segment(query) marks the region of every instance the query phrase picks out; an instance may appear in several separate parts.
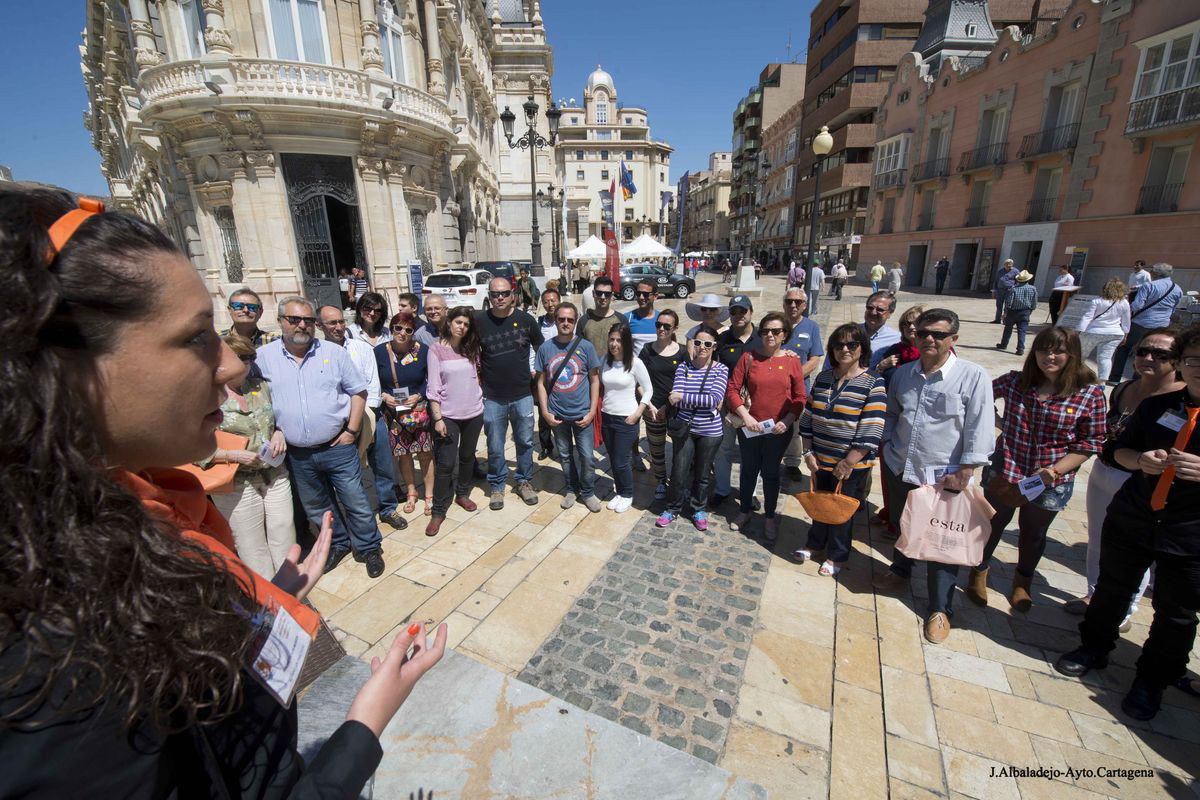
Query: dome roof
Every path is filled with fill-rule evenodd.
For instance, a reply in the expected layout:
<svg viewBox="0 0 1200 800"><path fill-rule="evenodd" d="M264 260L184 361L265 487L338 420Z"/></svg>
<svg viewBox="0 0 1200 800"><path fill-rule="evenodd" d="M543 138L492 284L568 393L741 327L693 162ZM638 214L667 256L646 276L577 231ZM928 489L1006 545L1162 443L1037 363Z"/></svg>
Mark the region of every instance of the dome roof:
<svg viewBox="0 0 1200 800"><path fill-rule="evenodd" d="M603 86L608 89L611 93L615 94L615 87L611 76L598 64L596 70L589 75L586 88L589 93L593 91L598 87Z"/></svg>

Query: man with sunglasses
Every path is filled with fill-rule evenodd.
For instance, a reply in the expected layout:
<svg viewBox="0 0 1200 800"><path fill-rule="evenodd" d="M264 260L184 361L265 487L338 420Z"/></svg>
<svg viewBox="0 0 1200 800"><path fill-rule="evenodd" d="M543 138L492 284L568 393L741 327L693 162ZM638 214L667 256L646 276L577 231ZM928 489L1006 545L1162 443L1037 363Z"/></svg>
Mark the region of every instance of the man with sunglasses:
<svg viewBox="0 0 1200 800"><path fill-rule="evenodd" d="M658 315L655 309L655 302L657 298L657 283L651 279L644 279L637 282L635 290L636 308L625 313L624 316L630 329L634 350L634 358L638 357L643 347L655 341L657 337L655 325Z"/></svg>
<svg viewBox="0 0 1200 800"><path fill-rule="evenodd" d="M968 486L976 471L988 463L995 446L995 413L991 378L984 368L956 357L952 348L958 338L959 318L952 310L934 308L924 312L917 320L917 343L921 358L897 368L889 380L881 467L888 472L885 481L893 514L904 508L909 492L921 485L940 484L944 490L960 491ZM949 636L951 609L958 567L927 561L928 605L924 638L938 645ZM896 549L890 570L875 577L874 586L883 592L907 589L915 561Z"/></svg>
<svg viewBox="0 0 1200 800"><path fill-rule="evenodd" d="M281 299L278 310L283 336L260 349L256 362L270 388L277 425L287 441L287 462L309 521L318 526L325 511L333 511L333 540L325 568L328 573L353 551L355 560L365 562L369 578L379 577L384 571L380 532L364 486L356 440L362 429L369 384L345 348L316 338L317 319L312 302L296 295Z"/></svg>
<svg viewBox="0 0 1200 800"><path fill-rule="evenodd" d="M262 315L264 306L258 294L246 287L234 292L229 299L228 306L232 322L231 327L219 333L223 337L234 332L250 340L256 349L279 338L279 333L262 331L258 328L257 323Z"/></svg>
<svg viewBox="0 0 1200 800"><path fill-rule="evenodd" d="M488 462L487 478L490 488L489 509L503 509L508 470L504 452L508 427L511 422L516 453L516 491L526 504L533 505L539 501L530 483L533 472L534 401L532 392L530 350L540 347L544 340L540 326L532 316L515 308L514 290L508 278L496 277L489 282L489 309L475 312L474 319L481 343L480 381L484 400L484 427L487 440Z"/></svg>

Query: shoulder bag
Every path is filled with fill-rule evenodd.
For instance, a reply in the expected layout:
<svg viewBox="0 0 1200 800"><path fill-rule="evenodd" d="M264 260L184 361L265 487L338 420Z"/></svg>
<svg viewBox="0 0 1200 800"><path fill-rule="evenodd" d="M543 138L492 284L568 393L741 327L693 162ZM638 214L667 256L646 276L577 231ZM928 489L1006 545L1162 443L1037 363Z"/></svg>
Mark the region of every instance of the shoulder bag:
<svg viewBox="0 0 1200 800"><path fill-rule="evenodd" d="M555 387L558 379L568 364L570 359L574 353L582 339L582 334L577 334L567 350L564 358L555 371L550 379L547 389L547 395L553 393Z"/></svg>
<svg viewBox="0 0 1200 800"><path fill-rule="evenodd" d="M671 410L669 418L667 422L667 432L673 437L681 437L687 434L690 428L691 423L695 415L695 410L685 419L680 416L681 409L677 406L671 406ZM706 369L700 386L699 393L703 393L710 373L713 365L711 358L709 364Z"/></svg>
<svg viewBox="0 0 1200 800"><path fill-rule="evenodd" d="M1134 319L1154 307L1168 297L1174 290L1177 286L1172 281L1171 285L1162 295L1155 299L1155 301L1140 309L1132 315L1131 319Z"/></svg>
<svg viewBox="0 0 1200 800"><path fill-rule="evenodd" d="M392 409L386 407L385 415L390 423L389 429L394 437L402 430L410 432L418 431L428 426L430 419L427 400L423 399L406 410ZM398 387L398 381L395 363L395 354L388 348L388 360L393 382L393 387ZM414 343L414 347L421 346Z"/></svg>

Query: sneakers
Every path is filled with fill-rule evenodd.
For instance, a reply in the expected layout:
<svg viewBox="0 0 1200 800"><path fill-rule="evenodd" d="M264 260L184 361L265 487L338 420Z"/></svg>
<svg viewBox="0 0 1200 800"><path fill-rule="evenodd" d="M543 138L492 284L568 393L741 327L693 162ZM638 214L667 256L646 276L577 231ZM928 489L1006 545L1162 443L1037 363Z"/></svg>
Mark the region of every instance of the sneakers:
<svg viewBox="0 0 1200 800"><path fill-rule="evenodd" d="M501 490L493 490L490 495L489 509L494 511L501 510L504 506L504 492Z"/></svg>
<svg viewBox="0 0 1200 800"><path fill-rule="evenodd" d="M927 641L934 644L941 644L948 636L951 628L948 617L944 612L934 612L929 616L924 628L924 635Z"/></svg>
<svg viewBox="0 0 1200 800"><path fill-rule="evenodd" d="M380 519L397 530L403 530L408 527L408 523L397 509L388 513L380 515Z"/></svg>
<svg viewBox="0 0 1200 800"><path fill-rule="evenodd" d="M661 513L656 521L656 526L661 528L670 525L676 518L676 514L668 510Z"/></svg>
<svg viewBox="0 0 1200 800"><path fill-rule="evenodd" d="M1163 692L1163 688L1153 686L1141 678L1136 677L1128 693L1122 701L1121 708L1127 715L1137 720L1144 721L1152 719L1158 712L1161 705Z"/></svg>
<svg viewBox="0 0 1200 800"><path fill-rule="evenodd" d="M666 498L668 490L667 484L660 482L656 486L654 495L656 500L661 500Z"/></svg>
<svg viewBox="0 0 1200 800"><path fill-rule="evenodd" d="M568 490L560 502L560 507L563 509L569 509L576 503L576 495Z"/></svg>
<svg viewBox="0 0 1200 800"><path fill-rule="evenodd" d="M708 530L708 520L707 513L703 511L698 511L693 514L692 519L694 527L699 531L703 532Z"/></svg>
<svg viewBox="0 0 1200 800"><path fill-rule="evenodd" d="M1006 350L1006 345L999 343L995 344L996 349L1002 350Z"/></svg>
<svg viewBox="0 0 1200 800"><path fill-rule="evenodd" d="M619 496L616 498L617 502L612 506L612 510L616 513L623 513L627 511L632 507L633 499L632 497L625 497Z"/></svg>
<svg viewBox="0 0 1200 800"><path fill-rule="evenodd" d="M381 549L377 548L363 555L361 559L365 563L368 576L373 579L378 577L383 574L385 565Z"/></svg>
<svg viewBox="0 0 1200 800"><path fill-rule="evenodd" d="M517 484L517 492L523 501L528 505L536 505L538 502L537 494L528 481Z"/></svg>
<svg viewBox="0 0 1200 800"><path fill-rule="evenodd" d="M331 571L350 553L350 549L345 547L336 547L331 549L328 555L326 563L322 572L327 573Z"/></svg>
<svg viewBox="0 0 1200 800"><path fill-rule="evenodd" d="M607 503L606 508L610 510L615 510L616 506L621 498L619 494L614 494Z"/></svg>
<svg viewBox="0 0 1200 800"><path fill-rule="evenodd" d="M582 500L585 506L591 513L597 513L601 511L602 505L598 498L594 494Z"/></svg>
<svg viewBox="0 0 1200 800"><path fill-rule="evenodd" d="M1081 647L1062 656L1055 662L1054 667L1058 672L1069 677L1081 677L1093 669L1101 669L1107 666L1108 662L1107 655L1100 656L1082 647Z"/></svg>

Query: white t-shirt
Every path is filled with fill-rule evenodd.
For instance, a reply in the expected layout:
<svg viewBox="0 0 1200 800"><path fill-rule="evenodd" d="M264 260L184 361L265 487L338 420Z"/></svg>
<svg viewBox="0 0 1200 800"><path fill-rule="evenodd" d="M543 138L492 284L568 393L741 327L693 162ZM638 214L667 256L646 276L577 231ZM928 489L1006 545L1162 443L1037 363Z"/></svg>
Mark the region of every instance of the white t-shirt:
<svg viewBox="0 0 1200 800"><path fill-rule="evenodd" d="M604 391L601 408L602 412L621 417L627 417L636 411L639 404L634 390L639 387L642 389L642 403L649 405L654 390L645 364L639 358L635 358L629 371L625 370L623 363L615 361L610 367L605 359L600 375Z"/></svg>
<svg viewBox="0 0 1200 800"><path fill-rule="evenodd" d="M1055 280L1054 288L1064 288L1073 286L1075 282L1074 276L1067 272L1067 274L1058 276Z"/></svg>
<svg viewBox="0 0 1200 800"><path fill-rule="evenodd" d="M1152 282L1152 278L1148 270L1141 270L1132 272L1127 283L1128 288L1131 292L1136 290L1140 286L1148 284Z"/></svg>
<svg viewBox="0 0 1200 800"><path fill-rule="evenodd" d="M1085 332L1097 335L1123 335L1128 333L1130 326L1130 307L1128 301L1123 298L1114 302L1103 298L1093 298L1081 319L1078 328L1079 332Z"/></svg>
<svg viewBox="0 0 1200 800"><path fill-rule="evenodd" d="M808 276L809 282L807 287L811 290L819 290L822 288L825 277L824 271L818 266L813 266Z"/></svg>

